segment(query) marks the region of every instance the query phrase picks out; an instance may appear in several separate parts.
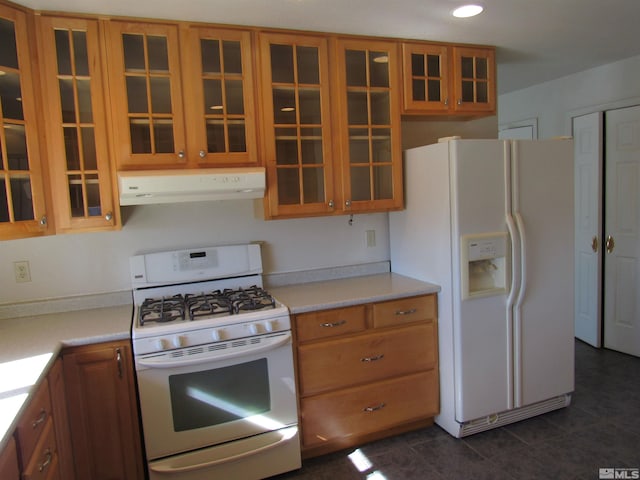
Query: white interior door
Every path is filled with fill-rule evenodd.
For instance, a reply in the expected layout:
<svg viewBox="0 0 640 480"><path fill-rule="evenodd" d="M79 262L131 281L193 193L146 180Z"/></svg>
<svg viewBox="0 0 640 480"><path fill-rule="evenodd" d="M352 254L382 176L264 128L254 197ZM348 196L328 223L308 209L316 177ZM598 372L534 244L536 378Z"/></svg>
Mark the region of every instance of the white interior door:
<svg viewBox="0 0 640 480"><path fill-rule="evenodd" d="M601 302L602 282L602 241L601 237L602 227L602 152L603 137L602 112L597 112L573 118L574 153L575 219L575 337L598 348L602 346L601 336L602 328Z"/></svg>
<svg viewBox="0 0 640 480"><path fill-rule="evenodd" d="M634 355L640 356L640 212L640 196L638 192L640 184L640 105L606 112L605 192L605 214L604 311L604 337L605 347Z"/></svg>

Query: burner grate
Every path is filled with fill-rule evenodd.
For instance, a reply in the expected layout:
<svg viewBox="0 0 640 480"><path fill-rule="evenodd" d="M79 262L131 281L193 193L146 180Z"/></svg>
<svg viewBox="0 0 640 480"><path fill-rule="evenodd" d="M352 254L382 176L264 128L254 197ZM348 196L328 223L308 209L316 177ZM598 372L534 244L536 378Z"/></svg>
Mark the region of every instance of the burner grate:
<svg viewBox="0 0 640 480"><path fill-rule="evenodd" d="M164 323L179 319L185 320L185 308L183 296L178 294L170 297L164 297L160 299L145 299L140 308L140 325L142 326L147 322L151 322Z"/></svg>

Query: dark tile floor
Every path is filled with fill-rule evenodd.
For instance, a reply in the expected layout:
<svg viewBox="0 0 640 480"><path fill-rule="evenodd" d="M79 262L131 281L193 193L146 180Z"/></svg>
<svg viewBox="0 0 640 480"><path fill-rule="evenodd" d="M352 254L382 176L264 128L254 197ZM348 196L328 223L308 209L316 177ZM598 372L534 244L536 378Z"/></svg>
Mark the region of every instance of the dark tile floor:
<svg viewBox="0 0 640 480"><path fill-rule="evenodd" d="M445 479L494 480L565 480L599 479L599 468L640 468L640 358L604 349L597 349L576 340L576 386L571 406L508 426L456 440L437 426L424 429L361 446L358 453L368 461L368 466L359 471L349 457L355 449L348 450L303 461L303 469L274 477L273 480L325 479L330 480L366 479L371 480L441 480ZM637 478L634 472L627 471L622 478Z"/></svg>

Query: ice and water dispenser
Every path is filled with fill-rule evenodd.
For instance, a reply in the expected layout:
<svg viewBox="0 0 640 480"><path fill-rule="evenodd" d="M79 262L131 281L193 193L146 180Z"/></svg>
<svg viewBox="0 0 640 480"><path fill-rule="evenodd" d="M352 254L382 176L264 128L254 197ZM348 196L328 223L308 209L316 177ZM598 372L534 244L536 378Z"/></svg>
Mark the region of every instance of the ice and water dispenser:
<svg viewBox="0 0 640 480"><path fill-rule="evenodd" d="M487 233L475 235L466 235L461 238L462 299L468 299L478 297L505 294L508 290L508 249L507 234L503 232L497 233Z"/></svg>

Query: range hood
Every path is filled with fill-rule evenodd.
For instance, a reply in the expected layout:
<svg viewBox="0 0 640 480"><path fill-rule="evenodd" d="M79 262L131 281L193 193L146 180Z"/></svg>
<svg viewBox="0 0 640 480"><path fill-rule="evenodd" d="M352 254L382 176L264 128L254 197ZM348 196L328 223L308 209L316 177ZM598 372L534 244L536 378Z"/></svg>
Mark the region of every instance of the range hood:
<svg viewBox="0 0 640 480"><path fill-rule="evenodd" d="M250 167L246 168L222 168L200 169L132 171L118 171L118 184L120 195L120 202L121 206L219 200L263 198L265 190L265 169L261 167Z"/></svg>

